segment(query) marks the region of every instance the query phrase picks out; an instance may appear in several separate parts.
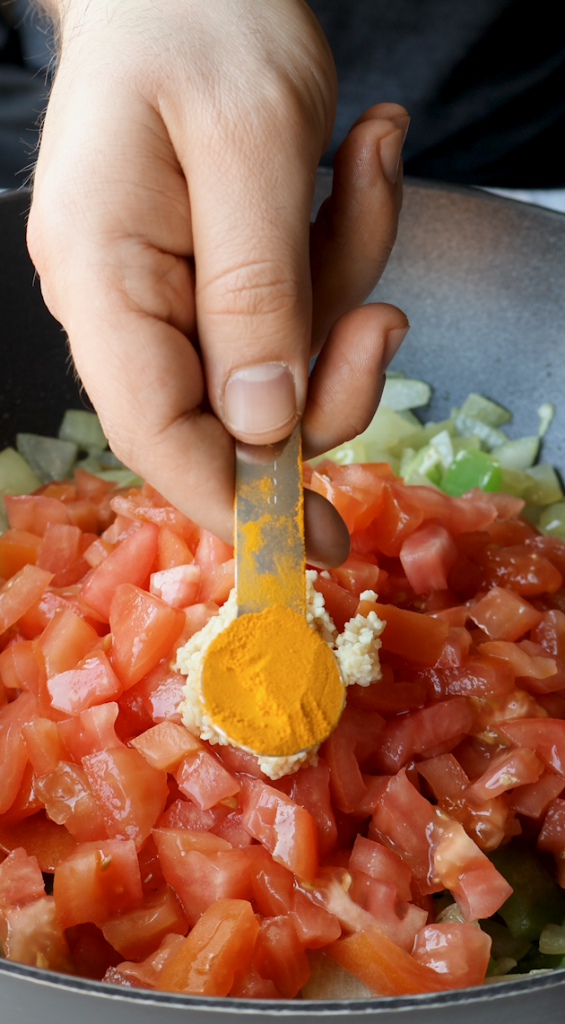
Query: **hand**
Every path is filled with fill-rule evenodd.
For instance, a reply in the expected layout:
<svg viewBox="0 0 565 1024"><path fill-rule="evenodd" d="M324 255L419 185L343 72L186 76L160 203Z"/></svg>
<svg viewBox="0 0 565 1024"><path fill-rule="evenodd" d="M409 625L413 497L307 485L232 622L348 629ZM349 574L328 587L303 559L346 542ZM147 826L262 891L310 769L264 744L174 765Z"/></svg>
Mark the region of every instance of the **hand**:
<svg viewBox="0 0 565 1024"><path fill-rule="evenodd" d="M401 201L399 159L408 119L403 108L388 103L372 108L356 123L337 155L333 198L323 207L309 239L309 217L316 167L331 134L336 94L335 72L329 48L312 13L302 0L166 0L50 0L52 12L60 17L61 59L45 121L27 238L48 307L66 329L78 372L99 415L113 451L194 520L229 541L233 526L234 437L249 443L270 443L285 437L302 415L306 455L311 455L352 437L366 426L379 402L383 367L408 326L400 310L382 304L355 308L375 286L393 244ZM343 524L326 505L306 521L311 533L309 553L322 563L339 564L348 551ZM322 350L308 390L308 362L311 351Z"/></svg>

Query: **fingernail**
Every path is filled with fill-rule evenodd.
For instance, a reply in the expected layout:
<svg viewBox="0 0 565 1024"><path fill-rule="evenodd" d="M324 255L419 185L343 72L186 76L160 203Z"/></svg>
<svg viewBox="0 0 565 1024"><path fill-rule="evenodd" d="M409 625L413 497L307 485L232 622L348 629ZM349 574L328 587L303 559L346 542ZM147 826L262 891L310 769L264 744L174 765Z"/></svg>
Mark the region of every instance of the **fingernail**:
<svg viewBox="0 0 565 1024"><path fill-rule="evenodd" d="M224 396L224 411L226 427L236 436L262 435L294 423L296 412L295 382L289 367L281 363L274 362L241 368L232 374L227 383Z"/></svg>
<svg viewBox="0 0 565 1024"><path fill-rule="evenodd" d="M397 115L389 117L390 122L391 121L399 128L404 132L404 137L405 139L411 119L409 115L405 114L406 115Z"/></svg>
<svg viewBox="0 0 565 1024"><path fill-rule="evenodd" d="M382 364L384 370L388 367L398 350L402 342L410 329L409 326L390 330L387 335L384 348Z"/></svg>
<svg viewBox="0 0 565 1024"><path fill-rule="evenodd" d="M397 129L381 139L379 145L380 159L384 174L391 184L396 183L401 152L404 139L405 133L402 129Z"/></svg>

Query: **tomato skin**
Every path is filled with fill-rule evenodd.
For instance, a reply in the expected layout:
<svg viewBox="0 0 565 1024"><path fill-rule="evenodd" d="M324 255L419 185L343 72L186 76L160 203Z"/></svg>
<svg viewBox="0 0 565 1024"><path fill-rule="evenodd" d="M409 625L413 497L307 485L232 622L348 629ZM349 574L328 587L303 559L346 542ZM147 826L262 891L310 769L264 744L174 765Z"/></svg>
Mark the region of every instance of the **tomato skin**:
<svg viewBox="0 0 565 1024"><path fill-rule="evenodd" d="M357 612L358 600L356 596L345 589L334 580L318 575L313 582L314 589L323 595L326 609L339 631L343 631L346 622L353 618Z"/></svg>
<svg viewBox="0 0 565 1024"><path fill-rule="evenodd" d="M531 750L524 748L503 752L492 760L490 767L481 777L473 782L467 790L466 796L471 802L480 803L490 798L495 797L515 787L537 782L543 771L543 765Z"/></svg>
<svg viewBox="0 0 565 1024"><path fill-rule="evenodd" d="M142 906L143 898L140 873L135 846L131 840L106 839L102 841L83 843L59 863L54 874L53 891L59 919L64 928L88 922L100 924L107 920L114 913L127 911Z"/></svg>
<svg viewBox="0 0 565 1024"><path fill-rule="evenodd" d="M370 601L361 601L356 613L366 616L372 609L381 620L386 622L386 627L381 636L383 650L398 654L417 664L426 665L434 665L441 655L443 646L448 634L448 623L440 619L399 608L390 604L386 605Z"/></svg>
<svg viewBox="0 0 565 1024"><path fill-rule="evenodd" d="M150 523L146 523L129 535L92 573L83 585L80 592L81 598L108 621L113 597L116 590L120 585L127 584L139 586L146 580L152 568L157 551L158 539L158 528Z"/></svg>
<svg viewBox="0 0 565 1024"><path fill-rule="evenodd" d="M108 834L112 839L133 840L139 849L143 844L164 808L168 794L166 774L154 768L135 750L117 746L107 750L103 750L83 757L82 764L91 788L100 807Z"/></svg>
<svg viewBox="0 0 565 1024"><path fill-rule="evenodd" d="M127 959L132 960L144 959L156 951L163 939L169 934L187 935L188 922L174 892L170 886L166 885L156 892L146 896L141 907L109 918L102 926L103 935L110 945Z"/></svg>
<svg viewBox="0 0 565 1024"><path fill-rule="evenodd" d="M257 780L249 780L242 790L243 806L243 821L246 829L255 838L271 853L273 859L295 873L299 878L308 879L315 877L318 865L318 851L316 825L311 815L283 794Z"/></svg>
<svg viewBox="0 0 565 1024"><path fill-rule="evenodd" d="M251 963L259 929L251 905L246 901L234 899L220 899L205 913L161 972L156 987L160 990L205 995L226 996L232 987L236 971L245 970Z"/></svg>
<svg viewBox="0 0 565 1024"><path fill-rule="evenodd" d="M386 996L394 996L421 992L440 991L451 987L451 979L418 962L408 953L400 948L375 928L361 931L339 940L325 949L326 955L352 974L356 975L374 993Z"/></svg>
<svg viewBox="0 0 565 1024"><path fill-rule="evenodd" d="M126 689L138 682L151 671L170 650L180 634L185 623L185 616L180 609L170 607L161 600L130 584L123 584L118 586L112 599L109 618L113 639L110 656L113 667Z"/></svg>

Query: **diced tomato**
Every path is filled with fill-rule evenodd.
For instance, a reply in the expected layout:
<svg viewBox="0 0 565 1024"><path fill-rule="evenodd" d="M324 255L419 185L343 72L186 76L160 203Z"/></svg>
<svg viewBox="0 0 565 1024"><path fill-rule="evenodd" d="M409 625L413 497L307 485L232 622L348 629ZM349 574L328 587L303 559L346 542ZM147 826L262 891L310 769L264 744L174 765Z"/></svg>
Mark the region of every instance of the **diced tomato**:
<svg viewBox="0 0 565 1024"><path fill-rule="evenodd" d="M22 847L14 849L0 865L0 909L22 906L45 895L45 887L43 877L36 858L28 855Z"/></svg>
<svg viewBox="0 0 565 1024"><path fill-rule="evenodd" d="M126 688L138 682L152 670L169 651L186 623L184 613L179 609L170 607L158 598L128 583L118 586L112 599L109 619L113 638L110 655L113 667Z"/></svg>
<svg viewBox="0 0 565 1024"><path fill-rule="evenodd" d="M498 727L500 733L518 747L526 747L533 751L549 770L565 778L565 721L546 718L523 718L512 721L501 722Z"/></svg>
<svg viewBox="0 0 565 1024"><path fill-rule="evenodd" d="M123 688L104 651L94 651L81 661L72 669L53 676L49 679L47 684L53 707L70 715L76 715L91 707L119 697Z"/></svg>
<svg viewBox="0 0 565 1024"><path fill-rule="evenodd" d="M181 608L195 603L198 599L201 587L202 570L199 564L183 564L157 572L151 573L150 584L150 593L154 595L173 607Z"/></svg>
<svg viewBox="0 0 565 1024"><path fill-rule="evenodd" d="M58 576L70 568L80 557L82 553L81 547L82 533L78 527L65 523L49 523L46 529L41 546L38 552L36 563L39 567L54 573L53 586L60 586L66 583L76 581L59 580ZM87 568L85 567L83 575Z"/></svg>
<svg viewBox="0 0 565 1024"><path fill-rule="evenodd" d="M41 545L41 538L27 531L19 530L6 530L0 537L0 576L6 579L13 576L27 565L34 565Z"/></svg>
<svg viewBox="0 0 565 1024"><path fill-rule="evenodd" d="M245 854L249 867L249 873L253 902L260 915L267 917L272 917L287 914L294 908L294 876L288 869L277 863L263 846L256 844L245 849Z"/></svg>
<svg viewBox="0 0 565 1024"><path fill-rule="evenodd" d="M93 571L84 584L80 592L81 597L108 621L113 597L119 585L128 584L138 588L148 577L156 557L158 541L158 528L150 523L146 523L131 534Z"/></svg>
<svg viewBox="0 0 565 1024"><path fill-rule="evenodd" d="M185 678L179 673L170 668L170 659L165 658L133 687L139 695L152 720L157 723L167 720L179 723L181 722L181 716L178 710L179 705L183 698L183 689Z"/></svg>
<svg viewBox="0 0 565 1024"><path fill-rule="evenodd" d="M38 645L43 654L48 678L64 673L73 668L99 643L99 636L92 627L66 606L57 611L39 638Z"/></svg>
<svg viewBox="0 0 565 1024"><path fill-rule="evenodd" d="M201 918L175 954L162 970L157 982L157 989L168 991L177 991L194 994L224 996L228 994L233 985L236 972L244 970L250 965L259 931L259 927L250 904L246 901L235 899L219 899Z"/></svg>
<svg viewBox="0 0 565 1024"><path fill-rule="evenodd" d="M159 532L157 563L157 571L163 571L178 566L187 565L193 562L194 556L186 541L176 533L168 527L162 527Z"/></svg>
<svg viewBox="0 0 565 1024"><path fill-rule="evenodd" d="M15 824L2 825L0 818L0 850L7 852L22 847L29 856L37 858L40 870L47 873L52 873L60 861L70 853L76 846L76 841L65 827L58 825L45 816L46 812L42 811Z"/></svg>
<svg viewBox="0 0 565 1024"><path fill-rule="evenodd" d="M372 992L387 996L394 996L421 992L438 991L452 987L450 978L417 961L407 952L399 947L376 928L371 928L339 940L325 949L326 955L352 974L359 978Z"/></svg>
<svg viewBox="0 0 565 1024"><path fill-rule="evenodd" d="M380 604L370 601L361 601L356 613L367 616L370 611L375 611L379 619L386 622L386 627L381 637L383 650L398 654L415 663L425 665L433 665L438 661L449 630L448 624L440 619L396 607L390 604Z"/></svg>
<svg viewBox="0 0 565 1024"><path fill-rule="evenodd" d="M80 766L61 760L51 771L36 780L35 788L46 809L49 818L59 825L64 825L75 839L81 843L107 838L108 834L102 812L90 786L84 771Z"/></svg>
<svg viewBox="0 0 565 1024"><path fill-rule="evenodd" d="M492 940L486 932L466 923L451 922L426 926L418 933L412 955L416 962L431 968L438 973L449 978L451 988L461 988L481 984L484 979L489 961Z"/></svg>
<svg viewBox="0 0 565 1024"><path fill-rule="evenodd" d="M396 681L389 665L381 664L382 678L368 686L349 685L347 693L347 701L348 705L367 711L374 711L382 715L387 716L417 709L425 703L427 691L424 682L408 682Z"/></svg>
<svg viewBox="0 0 565 1024"><path fill-rule="evenodd" d="M87 922L102 924L115 913L124 912L141 907L143 903L141 880L135 845L131 840L106 839L102 841L83 843L59 863L54 872L53 892L59 919L64 928Z"/></svg>
<svg viewBox="0 0 565 1024"><path fill-rule="evenodd" d="M102 926L104 936L111 946L129 960L142 960L155 952L167 934L187 935L188 923L178 899L170 886L166 885L159 890L146 896L142 906L109 918Z"/></svg>
<svg viewBox="0 0 565 1024"><path fill-rule="evenodd" d="M95 539L99 526L99 510L97 504L82 498L77 498L76 500L66 501L65 504L68 511L71 524L83 531L83 535L90 534L90 544ZM88 545L84 544L83 552Z"/></svg>
<svg viewBox="0 0 565 1024"><path fill-rule="evenodd" d="M543 613L539 611L517 594L494 585L484 597L470 607L468 616L494 640L516 641L528 631L539 625L543 618Z"/></svg>
<svg viewBox="0 0 565 1024"><path fill-rule="evenodd" d="M167 720L154 726L131 741L131 746L138 750L153 767L172 772L188 754L205 749L202 743L182 725Z"/></svg>
<svg viewBox="0 0 565 1024"><path fill-rule="evenodd" d="M119 964L121 957L104 938L101 929L92 923L84 923L64 930L69 948L69 957L74 973L80 976L94 980L101 980L109 969L114 968Z"/></svg>
<svg viewBox="0 0 565 1024"><path fill-rule="evenodd" d="M400 552L400 560L409 582L416 595L435 590L444 590L448 588L447 576L458 555L457 549L448 531L441 524L425 523L404 540Z"/></svg>
<svg viewBox="0 0 565 1024"><path fill-rule="evenodd" d="M74 482L79 496L92 501L97 504L108 494L115 489L115 483L104 480L79 467L74 472Z"/></svg>
<svg viewBox="0 0 565 1024"><path fill-rule="evenodd" d="M563 660L565 659L565 613L557 609L552 609L545 612L541 621L538 626L532 629L530 635L531 640L541 645L549 654L554 655Z"/></svg>
<svg viewBox="0 0 565 1024"><path fill-rule="evenodd" d="M95 706L81 713L75 718L64 720L58 723L59 732L69 756L78 765L84 757L96 751L103 751L122 745L115 732L115 724L118 714L118 705L114 702L109 702L104 704Z"/></svg>
<svg viewBox="0 0 565 1024"><path fill-rule="evenodd" d="M183 635L187 640L205 626L211 617L219 614L219 605L212 601L200 602L184 609L185 619L185 627L183 631Z"/></svg>
<svg viewBox="0 0 565 1024"><path fill-rule="evenodd" d="M6 813L12 805L18 793L23 777L27 761L27 750L21 734L23 726L38 716L37 705L33 695L24 693L13 702L0 708L0 764L2 768L0 775L0 814Z"/></svg>
<svg viewBox="0 0 565 1024"><path fill-rule="evenodd" d="M349 555L345 563L337 569L330 570L330 577L344 589L359 599L362 592L369 590L376 591L381 577L381 571L376 563L366 560L354 555Z"/></svg>
<svg viewBox="0 0 565 1024"><path fill-rule="evenodd" d="M90 567L95 568L101 564L116 547L98 537L84 552L83 556Z"/></svg>
<svg viewBox="0 0 565 1024"><path fill-rule="evenodd" d="M395 772L406 764L416 754L427 756L453 749L470 730L475 720L475 713L469 701L462 696L453 698L390 720L386 725L375 759L379 768L388 772Z"/></svg>
<svg viewBox="0 0 565 1024"><path fill-rule="evenodd" d="M356 615L358 603L357 596L345 589L333 579L318 574L313 581L314 589L323 595L326 609L339 631L343 631L346 622Z"/></svg>
<svg viewBox="0 0 565 1024"><path fill-rule="evenodd" d="M154 768L135 750L122 747L114 747L109 750L103 750L83 757L82 762L90 786L101 809L108 834L111 838L126 840L132 838L139 849L149 835L165 805L168 793L166 774Z"/></svg>
<svg viewBox="0 0 565 1024"><path fill-rule="evenodd" d="M22 737L24 741L29 759L37 776L45 775L56 767L59 761L65 760L67 753L56 722L46 718L37 718L22 727Z"/></svg>
<svg viewBox="0 0 565 1024"><path fill-rule="evenodd" d="M518 813L528 818L539 819L546 813L551 802L560 795L565 787L565 779L546 771L536 782L521 786L512 793L510 799L510 806Z"/></svg>
<svg viewBox="0 0 565 1024"><path fill-rule="evenodd" d="M6 936L3 943L7 959L35 967L39 963L48 969L57 971L68 970L68 947L59 921L54 899L48 895L20 908L13 908L5 912Z"/></svg>
<svg viewBox="0 0 565 1024"><path fill-rule="evenodd" d="M280 998L280 994L271 980L261 978L261 977L252 962L247 969L236 972L234 976L234 982L229 994L231 998L272 1000Z"/></svg>
<svg viewBox="0 0 565 1024"><path fill-rule="evenodd" d="M306 766L301 768L294 774L281 781L284 785L279 784L283 791L297 803L311 814L316 824L320 857L324 859L335 847L337 839L337 828L331 803L330 788L330 771L328 765L320 758L316 766Z"/></svg>
<svg viewBox="0 0 565 1024"><path fill-rule="evenodd" d="M295 889L293 896L293 907L290 916L300 943L304 947L308 949L316 949L321 948L336 940L340 937L342 929L337 917L318 905L301 889Z"/></svg>
<svg viewBox="0 0 565 1024"><path fill-rule="evenodd" d="M411 953L417 932L425 925L428 919L428 912L422 908L398 900L396 888L393 884L376 879L356 870L351 870L352 881L349 891L350 897L372 916L377 927L389 938L401 948Z"/></svg>
<svg viewBox="0 0 565 1024"><path fill-rule="evenodd" d="M47 679L43 654L36 643L32 641L22 641L9 645L0 655L0 677L5 687L9 690L27 690L35 695L39 699L47 694L46 683Z"/></svg>
<svg viewBox="0 0 565 1024"><path fill-rule="evenodd" d="M261 977L271 980L284 998L294 998L310 976L310 966L302 944L299 940L291 918L287 916L265 918L261 923L255 949L254 963Z"/></svg>
<svg viewBox="0 0 565 1024"><path fill-rule="evenodd" d="M501 794L514 787L537 782L543 771L543 766L532 750L523 748L502 753L493 759L487 771L467 789L467 797L473 802L478 803Z"/></svg>
<svg viewBox="0 0 565 1024"><path fill-rule="evenodd" d="M190 925L194 926L199 917L219 899L251 899L251 883L248 860L245 851L232 849L227 842L208 832L193 831L186 829L156 828L154 835L164 876L180 899Z"/></svg>
<svg viewBox="0 0 565 1024"><path fill-rule="evenodd" d="M553 593L561 587L563 580L562 575L549 560L537 552L527 549L522 545L500 548L493 545L485 549L481 556L480 561L490 585L495 584L508 588L522 595L532 596L544 593Z"/></svg>
<svg viewBox="0 0 565 1024"><path fill-rule="evenodd" d="M312 879L316 874L318 863L318 852L316 823L310 814L285 795L257 780L249 780L243 790L243 821L248 832L268 850L276 861L295 873L300 879Z"/></svg>
<svg viewBox="0 0 565 1024"><path fill-rule="evenodd" d="M556 797L549 806L537 843L539 849L553 853L556 858L559 884L563 887L565 882L565 800Z"/></svg>
<svg viewBox="0 0 565 1024"><path fill-rule="evenodd" d="M203 811L189 800L179 798L169 805L159 818L157 824L158 828L186 829L196 831L209 831L226 819L229 813L229 808L221 805L209 810ZM249 837L246 832L246 838L249 843Z"/></svg>
<svg viewBox="0 0 565 1024"><path fill-rule="evenodd" d="M366 499L366 496L346 484L342 484L333 472L334 480L323 472L324 467L320 465L313 472L309 485L310 489L320 494L333 504L346 524L350 533L364 529L374 519L375 511Z"/></svg>
<svg viewBox="0 0 565 1024"><path fill-rule="evenodd" d="M175 775L180 791L194 801L202 810L206 810L237 795L240 790L240 785L236 778L228 772L219 759L215 757L200 745L200 749L195 750L193 745L192 752L183 758L176 771Z"/></svg>
<svg viewBox="0 0 565 1024"><path fill-rule="evenodd" d="M251 753L240 748L224 745L217 748L218 755L229 770L236 773L242 773L264 781L265 777L261 769L257 755Z"/></svg>
<svg viewBox="0 0 565 1024"><path fill-rule="evenodd" d="M32 495L5 496L5 504L11 529L27 531L43 537L49 525L55 523L66 524L70 522L68 510L63 502L51 497L30 494Z"/></svg>
<svg viewBox="0 0 565 1024"><path fill-rule="evenodd" d="M157 491L151 496L140 494L118 495L111 499L111 507L118 515L167 528L191 542L198 530L196 524L177 509L170 505Z"/></svg>
<svg viewBox="0 0 565 1024"><path fill-rule="evenodd" d="M116 722L116 732L120 739L125 742L130 740L151 727L153 723L151 716L147 710L141 696L135 687L131 687L120 695L118 702L119 712Z"/></svg>
<svg viewBox="0 0 565 1024"><path fill-rule="evenodd" d="M42 594L52 579L52 574L29 564L20 569L5 583L0 591L0 634L14 624L35 602Z"/></svg>
<svg viewBox="0 0 565 1024"><path fill-rule="evenodd" d="M334 805L340 810L346 813L352 813L366 794L366 788L359 765L376 753L385 723L383 718L375 712L365 712L353 707L346 706L338 725L322 746L323 756L328 765L330 773L330 788Z"/></svg>
<svg viewBox="0 0 565 1024"><path fill-rule="evenodd" d="M355 841L349 861L350 869L362 872L371 878L392 884L395 888L398 899L402 901L411 901L411 870L396 853L387 847L358 835Z"/></svg>

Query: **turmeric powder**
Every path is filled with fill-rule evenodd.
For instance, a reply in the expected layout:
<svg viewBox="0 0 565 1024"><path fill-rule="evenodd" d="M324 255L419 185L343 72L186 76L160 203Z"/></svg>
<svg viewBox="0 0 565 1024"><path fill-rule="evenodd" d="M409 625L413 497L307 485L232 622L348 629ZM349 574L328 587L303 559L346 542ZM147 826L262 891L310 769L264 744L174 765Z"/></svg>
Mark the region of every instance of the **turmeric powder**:
<svg viewBox="0 0 565 1024"><path fill-rule="evenodd" d="M230 741L262 755L289 756L315 745L327 737L338 722L344 704L344 689L332 651L320 636L307 625L305 618L291 608L274 605L260 612L243 615L233 621L210 644L201 672L200 695L206 715Z"/></svg>

